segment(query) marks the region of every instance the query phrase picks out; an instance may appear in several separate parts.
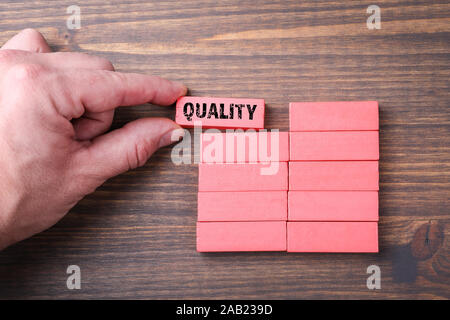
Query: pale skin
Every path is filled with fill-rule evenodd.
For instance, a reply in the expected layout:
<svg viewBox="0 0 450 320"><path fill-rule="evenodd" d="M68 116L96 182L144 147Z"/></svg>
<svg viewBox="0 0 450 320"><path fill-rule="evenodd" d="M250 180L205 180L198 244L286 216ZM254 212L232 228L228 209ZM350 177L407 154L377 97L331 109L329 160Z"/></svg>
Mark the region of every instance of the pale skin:
<svg viewBox="0 0 450 320"><path fill-rule="evenodd" d="M175 122L164 118L142 118L129 123L121 128L108 132L114 116L114 109L120 106L131 106L150 102L159 105L172 105L178 97L185 95L187 90L184 85L153 76L115 72L109 60L85 54L65 52L53 53L41 33L27 28L9 40L0 50L0 250L8 246L49 228L62 218L83 197L93 192L108 179L126 171L144 165L156 150L173 142L172 137L180 137L182 130Z"/></svg>

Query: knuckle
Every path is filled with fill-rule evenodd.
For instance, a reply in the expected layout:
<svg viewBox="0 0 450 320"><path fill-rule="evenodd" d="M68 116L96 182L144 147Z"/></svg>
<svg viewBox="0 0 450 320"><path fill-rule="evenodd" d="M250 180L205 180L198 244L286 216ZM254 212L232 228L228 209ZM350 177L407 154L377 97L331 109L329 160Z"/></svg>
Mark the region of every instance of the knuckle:
<svg viewBox="0 0 450 320"><path fill-rule="evenodd" d="M47 47L47 43L45 39L42 34L38 31L34 29L30 28L28 28L21 31L20 34L24 42L28 43L29 45L29 51L38 53L43 52L45 47Z"/></svg>
<svg viewBox="0 0 450 320"><path fill-rule="evenodd" d="M111 71L113 71L115 70L113 64L108 60L104 58L99 58L99 63L100 69Z"/></svg>
<svg viewBox="0 0 450 320"><path fill-rule="evenodd" d="M129 169L135 169L135 168L143 166L147 161L151 155L151 149L148 143L145 139L141 138L136 141L133 149L128 156L128 165Z"/></svg>
<svg viewBox="0 0 450 320"><path fill-rule="evenodd" d="M117 106L120 106L124 104L124 98L127 91L128 87L126 83L126 79L123 74L119 73L112 72L109 74L111 80L112 86L114 89L111 93L111 98Z"/></svg>
<svg viewBox="0 0 450 320"><path fill-rule="evenodd" d="M104 83L105 79L104 75L100 73L94 72L88 76L89 85L92 87L96 87L98 85L102 85L100 84Z"/></svg>
<svg viewBox="0 0 450 320"><path fill-rule="evenodd" d="M42 37L41 33L38 31L32 28L24 28L20 33L28 39L39 39L39 41Z"/></svg>
<svg viewBox="0 0 450 320"><path fill-rule="evenodd" d="M33 63L21 63L13 66L9 69L9 75L14 79L23 82L31 81L35 81L36 80L44 75L46 71L44 67L41 65Z"/></svg>
<svg viewBox="0 0 450 320"><path fill-rule="evenodd" d="M122 86L126 85L126 83L127 79L123 73L115 72L107 72L110 77L111 77L112 81L116 82L118 85L118 87L122 87Z"/></svg>
<svg viewBox="0 0 450 320"><path fill-rule="evenodd" d="M90 68L102 70L114 71L115 70L113 65L109 60L105 58L84 53L70 53L75 56L76 56L81 60L88 64Z"/></svg>

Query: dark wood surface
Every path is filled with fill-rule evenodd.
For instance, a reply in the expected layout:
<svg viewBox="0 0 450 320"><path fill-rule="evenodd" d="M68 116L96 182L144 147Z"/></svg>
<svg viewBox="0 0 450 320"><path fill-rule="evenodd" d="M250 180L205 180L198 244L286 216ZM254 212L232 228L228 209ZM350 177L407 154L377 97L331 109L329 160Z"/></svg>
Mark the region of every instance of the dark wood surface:
<svg viewBox="0 0 450 320"><path fill-rule="evenodd" d="M176 166L170 161L170 147L161 150L143 167L112 179L82 201L57 225L45 232L0 252L0 298L265 298L288 299L321 298L390 298L435 299L450 298L450 94L450 6L448 1L286 1L79 1L75 1L82 9L82 26L80 30L66 30L66 9L73 1L32 1L20 2L4 0L0 3L0 43L4 42L24 27L33 27L42 32L55 50L87 52L109 58L118 70L159 75L186 83L192 95L265 98L267 105L266 127L288 130L288 105L289 101L378 100L380 104L380 254L196 253L195 248L197 169L196 164ZM113 128L142 116L174 116L173 109L146 105L118 110ZM66 289L66 267L72 264L80 265L82 275L82 290ZM366 7L376 3L381 9L381 30L368 30ZM373 263L381 268L381 290L368 290L366 268Z"/></svg>

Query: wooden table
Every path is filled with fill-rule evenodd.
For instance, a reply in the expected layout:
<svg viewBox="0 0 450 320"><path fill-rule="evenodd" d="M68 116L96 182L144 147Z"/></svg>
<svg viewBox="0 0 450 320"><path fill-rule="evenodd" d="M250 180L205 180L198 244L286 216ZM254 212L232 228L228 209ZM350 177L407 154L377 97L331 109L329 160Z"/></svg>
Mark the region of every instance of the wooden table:
<svg viewBox="0 0 450 320"><path fill-rule="evenodd" d="M68 30L66 9L73 1L35 1L19 2L5 0L0 5L0 43L4 42L24 27L33 27L42 32L55 50L85 52L106 57L113 62L117 70L153 74L184 82L190 89L190 94L204 96L256 97L266 99L266 127L288 130L288 105L289 101L378 100L380 104L380 254L196 253L195 246L197 164L175 166L170 160L171 148L162 149L143 167L112 179L82 201L59 223L47 231L0 252L0 298L269 298L280 299L331 298L393 298L431 299L450 298L450 94L450 6L448 1L375 1L381 9L381 29L369 30L366 25L368 2L347 1L220 1L75 1L81 7L81 30ZM138 117L159 116L174 117L174 109L147 105L117 110L114 129ZM68 290L66 268L73 264L81 266L82 290ZM366 286L368 265L378 265L381 270L381 290L369 290Z"/></svg>

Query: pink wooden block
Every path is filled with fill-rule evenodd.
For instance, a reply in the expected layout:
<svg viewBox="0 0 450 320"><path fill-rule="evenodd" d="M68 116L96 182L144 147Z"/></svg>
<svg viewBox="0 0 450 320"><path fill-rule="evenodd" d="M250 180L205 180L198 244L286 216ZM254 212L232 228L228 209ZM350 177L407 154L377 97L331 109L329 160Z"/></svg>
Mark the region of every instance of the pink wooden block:
<svg viewBox="0 0 450 320"><path fill-rule="evenodd" d="M288 196L288 221L378 221L378 191L289 191Z"/></svg>
<svg viewBox="0 0 450 320"><path fill-rule="evenodd" d="M199 191L278 191L287 190L288 186L288 175L287 162L274 162L267 164L258 163L238 164L211 164L199 163Z"/></svg>
<svg viewBox="0 0 450 320"><path fill-rule="evenodd" d="M378 101L339 101L337 102L294 102L290 103L289 113L290 121L290 131L325 131L348 130L379 130Z"/></svg>
<svg viewBox="0 0 450 320"><path fill-rule="evenodd" d="M377 222L287 222L287 252L352 252L356 253L369 252L378 252L378 227Z"/></svg>
<svg viewBox="0 0 450 320"><path fill-rule="evenodd" d="M251 131L250 132L202 133L200 139L201 145L200 162L207 163L233 163L279 161L289 161L289 132L269 132L265 131L261 132Z"/></svg>
<svg viewBox="0 0 450 320"><path fill-rule="evenodd" d="M371 190L375 191L379 190L379 186L378 161L291 161L289 164L289 190L304 190L308 191L319 190Z"/></svg>
<svg viewBox="0 0 450 320"><path fill-rule="evenodd" d="M244 251L286 251L286 222L280 221L265 221L261 222L197 222L197 252L221 252Z"/></svg>
<svg viewBox="0 0 450 320"><path fill-rule="evenodd" d="M379 144L378 131L329 131L325 132L290 132L290 160L379 160Z"/></svg>
<svg viewBox="0 0 450 320"><path fill-rule="evenodd" d="M287 220L287 191L262 191L258 192L198 192L198 221L283 221Z"/></svg>
<svg viewBox="0 0 450 320"><path fill-rule="evenodd" d="M202 97L196 97L186 96L178 99L176 106L176 117L175 121L180 125L184 127L193 127L197 121L205 128L256 128L260 129L264 128L264 122L265 104L263 99L222 98Z"/></svg>

